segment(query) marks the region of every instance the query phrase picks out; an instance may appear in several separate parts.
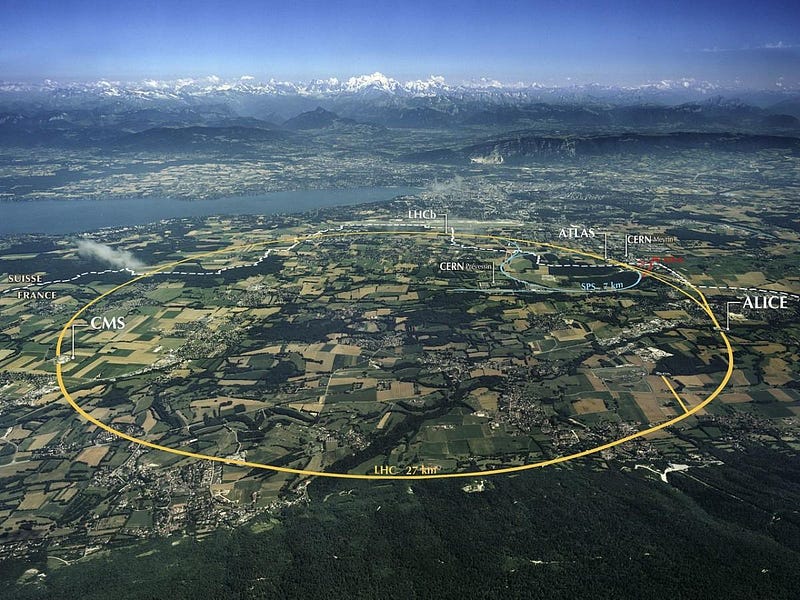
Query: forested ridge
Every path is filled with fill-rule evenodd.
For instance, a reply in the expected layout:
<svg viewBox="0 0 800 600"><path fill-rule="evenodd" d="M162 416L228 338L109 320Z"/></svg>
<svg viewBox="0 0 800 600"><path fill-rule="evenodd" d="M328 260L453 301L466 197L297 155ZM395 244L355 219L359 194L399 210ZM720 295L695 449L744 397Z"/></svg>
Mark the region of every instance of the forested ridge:
<svg viewBox="0 0 800 600"><path fill-rule="evenodd" d="M592 462L487 479L486 491L468 494L461 490L466 481L376 482L317 480L310 485L311 503L286 509L276 526L256 534L253 527L219 532L204 541L155 540L49 571L43 583L11 584L29 564L6 563L1 574L8 584L0 595L5 599L79 598L84 599L301 599L566 598L706 599L797 598L796 578L800 571L799 522L796 509L800 495L800 466L794 458L762 449L745 452L723 465L669 474L675 484L666 484L639 471L616 468L600 469ZM698 484L712 475L714 487ZM774 471L775 477L763 477L765 470Z"/></svg>

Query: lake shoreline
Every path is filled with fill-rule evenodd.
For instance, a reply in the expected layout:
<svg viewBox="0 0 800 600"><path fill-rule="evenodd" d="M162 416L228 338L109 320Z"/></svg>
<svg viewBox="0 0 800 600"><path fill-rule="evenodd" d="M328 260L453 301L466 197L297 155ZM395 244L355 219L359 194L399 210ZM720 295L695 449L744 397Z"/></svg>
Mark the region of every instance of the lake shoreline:
<svg viewBox="0 0 800 600"><path fill-rule="evenodd" d="M177 218L200 218L214 216L300 214L321 209L391 201L395 197L419 193L420 188L395 186L375 187L296 190L209 199L194 199L162 197L137 197L125 198L4 201L0 203L0 239L23 235L59 235L74 234L112 227L140 226Z"/></svg>

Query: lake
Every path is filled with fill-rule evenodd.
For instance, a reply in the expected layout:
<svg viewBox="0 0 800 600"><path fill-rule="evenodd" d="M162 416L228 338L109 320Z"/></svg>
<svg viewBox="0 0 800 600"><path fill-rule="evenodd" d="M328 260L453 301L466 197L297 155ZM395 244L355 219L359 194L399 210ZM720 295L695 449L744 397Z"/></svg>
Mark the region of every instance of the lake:
<svg viewBox="0 0 800 600"><path fill-rule="evenodd" d="M353 205L390 200L395 196L418 193L418 188L394 187L367 187L351 189L291 191L271 192L257 195L198 200L188 200L165 198L137 198L94 200L47 200L23 202L0 202L0 236L35 233L48 234L62 234L75 233L109 227L142 225L172 218L201 217L216 215L265 215L303 212L328 207Z"/></svg>

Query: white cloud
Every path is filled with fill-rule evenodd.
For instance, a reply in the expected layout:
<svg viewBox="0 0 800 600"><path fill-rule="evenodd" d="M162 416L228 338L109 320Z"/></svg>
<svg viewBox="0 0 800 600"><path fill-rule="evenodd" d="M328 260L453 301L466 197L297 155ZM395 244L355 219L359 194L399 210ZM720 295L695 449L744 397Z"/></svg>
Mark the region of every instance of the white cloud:
<svg viewBox="0 0 800 600"><path fill-rule="evenodd" d="M136 271L144 269L146 265L138 259L129 251L115 249L105 244L99 243L89 239L83 238L78 240L77 246L78 254L86 258L93 258L113 267L130 269Z"/></svg>
<svg viewBox="0 0 800 600"><path fill-rule="evenodd" d="M781 41L769 42L754 46L746 46L734 48L727 48L713 47L701 49L701 52L710 53L744 52L758 50L777 50L800 48L800 44L788 43Z"/></svg>

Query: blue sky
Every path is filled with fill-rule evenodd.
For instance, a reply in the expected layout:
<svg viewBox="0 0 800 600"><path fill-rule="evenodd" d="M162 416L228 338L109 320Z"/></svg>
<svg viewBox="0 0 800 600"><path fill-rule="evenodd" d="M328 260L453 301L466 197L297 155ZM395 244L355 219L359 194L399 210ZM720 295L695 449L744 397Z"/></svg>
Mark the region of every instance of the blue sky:
<svg viewBox="0 0 800 600"><path fill-rule="evenodd" d="M299 80L332 76L344 77L378 70L400 79L444 75L450 82L483 77L562 84L591 82L625 84L688 77L727 82L738 80L751 87L773 87L782 76L788 84L800 84L800 2L731 0L726 2L637 0L616 2L465 0L459 2L430 0L314 1L152 1L0 0L0 80L109 78L114 79L169 78L215 74L222 77L248 75Z"/></svg>

